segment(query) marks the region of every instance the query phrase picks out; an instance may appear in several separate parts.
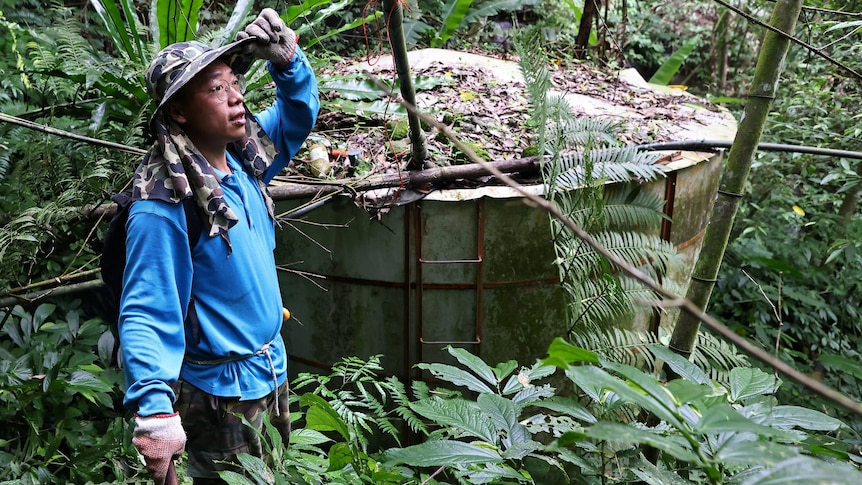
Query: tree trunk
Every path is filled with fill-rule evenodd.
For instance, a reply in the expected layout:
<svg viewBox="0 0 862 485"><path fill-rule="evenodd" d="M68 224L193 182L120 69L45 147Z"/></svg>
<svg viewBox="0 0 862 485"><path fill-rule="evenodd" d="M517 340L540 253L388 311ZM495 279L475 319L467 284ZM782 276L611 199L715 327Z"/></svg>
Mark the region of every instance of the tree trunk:
<svg viewBox="0 0 862 485"><path fill-rule="evenodd" d="M580 22L577 34L574 53L575 57L581 59L585 58L589 48L589 41L593 22L598 16L600 0L585 0L585 3Z"/></svg>
<svg viewBox="0 0 862 485"><path fill-rule="evenodd" d="M706 309L729 239L734 219L737 212L754 157L776 90L790 41L787 37L768 30L764 37L743 116L729 154L700 254L692 275L692 279L686 297L699 308ZM670 348L679 354L689 358L695 345L700 326L700 320L688 312L683 312L672 334ZM802 7L802 0L777 0L769 24L786 34L792 34Z"/></svg>
<svg viewBox="0 0 862 485"><path fill-rule="evenodd" d="M716 27L716 55L718 79L718 89L723 92L726 88L727 84L729 40L730 22L730 14L726 11L721 14Z"/></svg>

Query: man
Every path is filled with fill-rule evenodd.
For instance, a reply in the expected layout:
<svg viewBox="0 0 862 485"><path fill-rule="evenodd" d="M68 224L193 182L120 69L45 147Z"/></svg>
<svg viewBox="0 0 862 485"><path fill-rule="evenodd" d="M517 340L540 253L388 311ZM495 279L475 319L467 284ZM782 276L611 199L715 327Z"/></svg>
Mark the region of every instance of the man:
<svg viewBox="0 0 862 485"><path fill-rule="evenodd" d="M151 125L158 138L135 172L133 200L127 225L127 257L120 311L120 332L127 387L124 403L135 412L134 440L157 484L173 479L173 460L188 449L188 472L196 484L221 483L217 471L231 468L224 461L234 461L237 453L265 454L257 434L233 414L238 412L260 428L263 414L268 413L286 445L290 427L287 402L286 353L280 333L283 312L274 259L274 213L266 184L292 159L315 124L319 106L315 77L306 57L296 45L296 36L272 9L266 9L227 46L214 49L197 42L176 43L160 51L147 70L147 89L157 106ZM276 103L255 117L244 106L242 74L256 57L265 59L276 86ZM202 223L201 239L191 247L182 199L194 197Z"/></svg>

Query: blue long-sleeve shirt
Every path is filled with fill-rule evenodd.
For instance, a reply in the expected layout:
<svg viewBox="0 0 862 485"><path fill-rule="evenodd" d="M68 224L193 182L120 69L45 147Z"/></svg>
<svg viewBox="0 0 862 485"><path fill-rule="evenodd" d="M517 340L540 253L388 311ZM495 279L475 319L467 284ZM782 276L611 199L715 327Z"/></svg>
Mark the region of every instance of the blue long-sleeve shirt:
<svg viewBox="0 0 862 485"><path fill-rule="evenodd" d="M120 311L120 340L127 387L124 404L142 416L173 412L174 394L169 385L180 378L210 394L247 400L261 398L274 390L273 368L279 385L286 379L287 355L280 333L282 322L282 302L273 252L275 245L274 222L270 217L257 183L229 150L226 158L233 174L220 174L225 199L238 218L238 223L230 228L231 254L224 239L203 234L194 249L190 251L184 205L154 200L140 200L133 203L127 225L127 257ZM267 183L286 166L299 149L316 122L319 104L316 80L305 55L298 49L292 61L283 67L268 66L277 87L275 104L257 115L257 120L279 149L279 154L263 177ZM253 354L269 344L269 351L249 358L212 365L197 365L185 359L205 361L227 357ZM190 298L194 299L200 332L194 336L184 324Z"/></svg>

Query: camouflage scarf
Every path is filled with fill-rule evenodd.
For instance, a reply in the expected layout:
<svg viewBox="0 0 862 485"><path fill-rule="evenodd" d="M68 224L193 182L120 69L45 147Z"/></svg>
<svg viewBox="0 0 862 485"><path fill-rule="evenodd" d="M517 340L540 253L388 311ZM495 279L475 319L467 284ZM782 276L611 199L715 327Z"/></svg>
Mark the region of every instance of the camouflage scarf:
<svg viewBox="0 0 862 485"><path fill-rule="evenodd" d="M210 237L220 236L227 242L229 254L232 250L228 229L237 223L237 216L225 201L219 178L182 129L162 111L153 120L152 125L156 132L156 140L136 170L134 179L133 200L158 200L178 204L183 198L194 197L202 215L206 216L204 227ZM272 141L261 128L246 107L246 136L227 147L234 149L247 171L256 178L270 216L274 221L274 205L262 177L276 155L277 151Z"/></svg>

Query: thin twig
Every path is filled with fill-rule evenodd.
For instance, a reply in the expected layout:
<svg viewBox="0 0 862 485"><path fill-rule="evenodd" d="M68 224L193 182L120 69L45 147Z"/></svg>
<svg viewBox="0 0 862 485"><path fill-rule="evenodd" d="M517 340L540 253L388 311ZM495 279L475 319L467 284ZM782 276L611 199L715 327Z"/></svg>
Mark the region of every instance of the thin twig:
<svg viewBox="0 0 862 485"><path fill-rule="evenodd" d="M0 298L0 308L10 307L19 303L31 303L49 296L59 296L99 288L104 284L101 280L97 279L80 283L62 286L50 289L23 295L14 295Z"/></svg>
<svg viewBox="0 0 862 485"><path fill-rule="evenodd" d="M778 306L773 303L760 284L750 275L744 270L742 270L743 274L753 283L755 284L763 297L771 307L774 315L778 324L778 331L775 339L774 352L775 359L779 358L779 353L783 327L783 319L781 315L780 300L781 302L781 275L779 272L778 301ZM778 384L776 380L776 388Z"/></svg>
<svg viewBox="0 0 862 485"><path fill-rule="evenodd" d="M89 270L71 273L19 287L0 292L0 297L11 296L17 298L16 294L29 291L34 289L53 284L57 284L59 285L70 280L92 275L99 272L99 269L92 269L94 270Z"/></svg>
<svg viewBox="0 0 862 485"><path fill-rule="evenodd" d="M446 467L444 464L443 466L441 466L419 485L427 485L433 478L441 473Z"/></svg>
<svg viewBox="0 0 862 485"><path fill-rule="evenodd" d="M146 154L146 150L121 144L93 138L85 136L43 125L21 118L10 115L4 113L0 113L0 121L18 125L33 130L85 142L93 145L116 149L125 152L136 155L142 155Z"/></svg>

